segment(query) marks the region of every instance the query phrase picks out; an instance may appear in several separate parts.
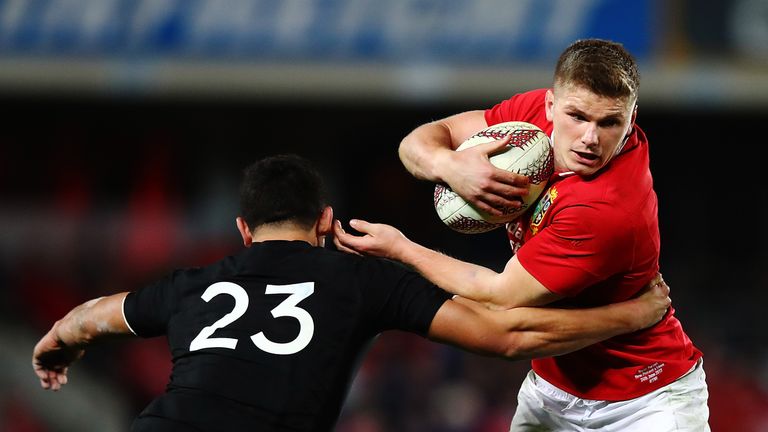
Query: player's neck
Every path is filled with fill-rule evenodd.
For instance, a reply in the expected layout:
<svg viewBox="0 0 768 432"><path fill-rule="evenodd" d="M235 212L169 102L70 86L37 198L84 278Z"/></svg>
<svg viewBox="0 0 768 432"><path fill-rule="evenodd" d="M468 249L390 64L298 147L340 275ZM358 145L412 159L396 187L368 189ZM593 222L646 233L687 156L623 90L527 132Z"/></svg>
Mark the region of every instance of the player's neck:
<svg viewBox="0 0 768 432"><path fill-rule="evenodd" d="M253 231L251 237L253 243L278 240L287 241L304 241L309 243L314 246L318 246L318 240L314 229L307 230L306 228L298 227L292 224L279 224L281 225L263 226Z"/></svg>

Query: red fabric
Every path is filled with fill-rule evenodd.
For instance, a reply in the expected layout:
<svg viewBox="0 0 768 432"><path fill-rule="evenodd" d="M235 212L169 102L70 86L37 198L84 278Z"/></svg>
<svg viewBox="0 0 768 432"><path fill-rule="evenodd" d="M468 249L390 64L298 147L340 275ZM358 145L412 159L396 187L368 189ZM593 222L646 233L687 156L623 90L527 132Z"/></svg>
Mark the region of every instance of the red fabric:
<svg viewBox="0 0 768 432"><path fill-rule="evenodd" d="M636 127L621 153L595 175L585 178L575 175L554 175L529 219L523 238L523 245L517 253L518 259L525 269L548 289L566 297L562 304L583 307L614 303L631 297L657 274L660 243L657 213L657 201L649 168L648 143L643 131ZM655 326L632 334L622 335L567 355L532 361L533 368L540 376L564 390L579 397L599 400L624 400L641 396L672 382L690 369L702 353L693 346L670 307L670 312ZM553 125L545 118L544 99L546 90L537 90L515 96L486 111L485 116L489 125L510 121L524 121L534 124L551 136ZM516 239L510 235L513 245Z"/></svg>

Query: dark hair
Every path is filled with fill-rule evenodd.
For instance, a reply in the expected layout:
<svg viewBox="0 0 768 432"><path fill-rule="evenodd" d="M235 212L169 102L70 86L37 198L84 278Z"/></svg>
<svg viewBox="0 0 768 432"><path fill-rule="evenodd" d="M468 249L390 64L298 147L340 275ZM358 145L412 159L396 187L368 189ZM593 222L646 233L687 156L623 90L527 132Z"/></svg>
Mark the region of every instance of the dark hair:
<svg viewBox="0 0 768 432"><path fill-rule="evenodd" d="M640 77L635 59L620 43L599 39L585 39L574 42L560 56L555 69L554 80L555 84L575 84L586 88L598 95L615 98L637 98Z"/></svg>
<svg viewBox="0 0 768 432"><path fill-rule="evenodd" d="M326 204L325 189L320 175L308 160L292 154L267 157L256 162L246 168L243 172L240 194L241 215L252 229L266 224L290 221L308 228L313 226Z"/></svg>

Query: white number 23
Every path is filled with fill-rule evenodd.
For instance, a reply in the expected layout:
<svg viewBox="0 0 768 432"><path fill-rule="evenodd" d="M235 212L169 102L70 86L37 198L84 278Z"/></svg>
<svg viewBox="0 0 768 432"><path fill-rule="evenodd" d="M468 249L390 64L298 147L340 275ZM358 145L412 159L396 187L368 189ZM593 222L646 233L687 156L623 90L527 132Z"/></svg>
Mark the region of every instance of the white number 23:
<svg viewBox="0 0 768 432"><path fill-rule="evenodd" d="M314 322L312 316L305 310L296 306L300 302L314 293L314 281L295 284L285 285L266 285L265 294L289 294L288 298L271 310L273 318L284 317L292 317L299 321L299 332L296 338L290 342L280 343L271 341L261 332L251 336L251 341L260 349L271 354L286 355L294 354L305 348L312 339L314 332ZM237 320L246 313L249 303L249 298L246 290L239 285L231 282L219 282L211 285L203 293L201 298L206 302L221 294L225 294L234 298L235 302L233 310L222 317L211 325L204 327L192 341L189 350L194 351L207 348L222 348L235 349L239 340L232 338L217 338L211 337L216 330L223 328Z"/></svg>

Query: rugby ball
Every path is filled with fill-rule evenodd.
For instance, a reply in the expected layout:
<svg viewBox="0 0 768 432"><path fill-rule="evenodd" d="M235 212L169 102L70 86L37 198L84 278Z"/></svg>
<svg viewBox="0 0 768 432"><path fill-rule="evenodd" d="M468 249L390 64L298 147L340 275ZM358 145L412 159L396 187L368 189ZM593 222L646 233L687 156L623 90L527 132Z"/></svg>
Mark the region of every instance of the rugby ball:
<svg viewBox="0 0 768 432"><path fill-rule="evenodd" d="M506 149L493 155L489 159L494 166L512 172L528 176L530 180L530 187L528 195L522 197L522 207L504 209L502 215L494 216L476 208L450 189L449 185L437 184L434 191L434 206L442 222L455 231L470 234L487 232L504 225L520 216L536 201L545 188L548 180L554 171L554 158L548 136L537 126L524 122L505 122L485 128L464 141L455 151L461 151L482 144L491 142L512 135Z"/></svg>

